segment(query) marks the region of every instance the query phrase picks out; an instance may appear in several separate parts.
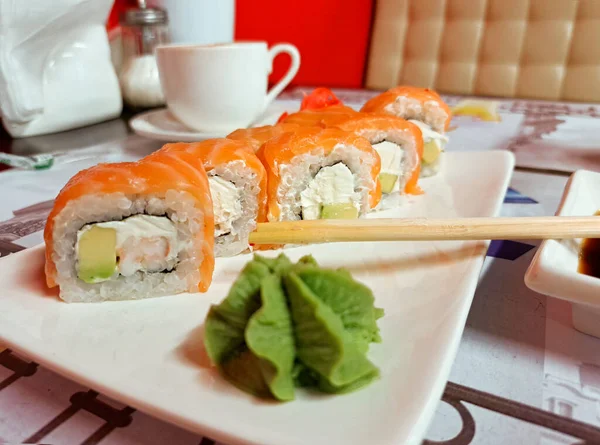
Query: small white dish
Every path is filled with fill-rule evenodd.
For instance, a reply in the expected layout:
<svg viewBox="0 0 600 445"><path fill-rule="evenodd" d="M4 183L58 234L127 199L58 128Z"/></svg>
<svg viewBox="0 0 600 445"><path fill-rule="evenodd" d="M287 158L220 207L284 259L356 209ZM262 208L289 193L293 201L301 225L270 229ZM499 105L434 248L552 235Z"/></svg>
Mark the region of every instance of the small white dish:
<svg viewBox="0 0 600 445"><path fill-rule="evenodd" d="M372 346L368 355L381 371L381 379L361 391L332 397L298 390L296 401L281 404L259 400L226 383L208 364L202 345L203 322L210 304L220 302L250 255L217 259L212 285L206 294L186 294L146 300L89 304L67 304L58 299L55 291L48 291L43 280L44 248L40 246L0 259L0 342L44 366L144 412L230 445L324 445L337 444L420 445L441 398L457 351L489 243L482 241L436 241L424 242L334 243L284 249L293 261L310 252L323 267L345 267L373 290L377 306L385 309L385 315L379 322L383 342ZM447 153L443 172L422 182L425 194L413 198L409 206L377 213L373 217L491 217L499 213L514 166L514 155L504 150L471 153Z"/></svg>
<svg viewBox="0 0 600 445"><path fill-rule="evenodd" d="M141 136L156 140L168 142L196 142L208 139L225 137L228 133L216 131L212 132L200 132L189 128L174 117L167 108L162 108L141 113L135 116L129 121L129 125L135 133ZM285 101L279 100L270 104L260 118L259 117L253 126L271 125L275 123L284 112L293 112L299 110L299 105L298 101L288 100Z"/></svg>
<svg viewBox="0 0 600 445"><path fill-rule="evenodd" d="M582 239L572 240L546 240L542 242L527 271L525 277L526 286L539 293L572 302L572 318L575 329L596 337L600 337L600 279L579 273L579 256ZM565 188L564 194L556 214L558 216L592 216L600 209L600 173L584 170L578 170L570 178Z"/></svg>

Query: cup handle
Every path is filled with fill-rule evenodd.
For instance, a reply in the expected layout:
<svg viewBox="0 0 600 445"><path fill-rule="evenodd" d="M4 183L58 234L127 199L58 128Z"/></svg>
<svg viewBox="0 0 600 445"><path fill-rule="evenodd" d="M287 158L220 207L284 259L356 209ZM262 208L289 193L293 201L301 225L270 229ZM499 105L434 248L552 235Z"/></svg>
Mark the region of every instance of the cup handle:
<svg viewBox="0 0 600 445"><path fill-rule="evenodd" d="M269 58L269 74L272 70L274 60L280 53L288 53L291 57L291 63L287 72L283 77L268 93L265 100L264 109L275 99L292 80L298 72L300 65L300 54L298 50L294 45L288 44L277 44L270 48L268 52Z"/></svg>

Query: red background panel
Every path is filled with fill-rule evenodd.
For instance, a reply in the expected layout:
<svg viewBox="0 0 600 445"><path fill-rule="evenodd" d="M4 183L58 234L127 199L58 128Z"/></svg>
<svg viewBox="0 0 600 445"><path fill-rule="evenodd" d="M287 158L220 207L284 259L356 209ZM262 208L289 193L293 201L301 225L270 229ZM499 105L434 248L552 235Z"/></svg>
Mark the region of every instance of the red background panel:
<svg viewBox="0 0 600 445"><path fill-rule="evenodd" d="M374 0L236 0L236 39L256 39L265 40L270 44L281 42L289 42L298 47L302 58L301 69L292 83L298 85L319 85L339 87L362 87L368 47ZM280 78L287 69L289 61L286 57L278 57L275 63L271 81Z"/></svg>
<svg viewBox="0 0 600 445"><path fill-rule="evenodd" d="M241 40L264 40L271 44L286 42L294 44L300 50L302 61L300 69L292 84L297 85L357 88L362 86L368 48L374 0L236 0L236 15L235 38ZM128 7L135 6L137 2L133 0L116 0L115 4L107 25L110 29L118 24L118 14ZM270 81L275 82L284 74L290 64L287 56L281 56L276 59Z"/></svg>
<svg viewBox="0 0 600 445"><path fill-rule="evenodd" d="M107 21L107 29L110 30L119 25L119 15L127 9L137 7L138 4L136 0L115 0L113 7Z"/></svg>

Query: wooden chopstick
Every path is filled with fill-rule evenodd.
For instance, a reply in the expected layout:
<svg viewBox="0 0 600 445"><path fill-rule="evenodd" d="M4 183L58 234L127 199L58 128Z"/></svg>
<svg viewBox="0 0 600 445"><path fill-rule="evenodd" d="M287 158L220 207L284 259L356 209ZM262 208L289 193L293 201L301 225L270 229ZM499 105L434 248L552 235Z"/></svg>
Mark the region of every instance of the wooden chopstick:
<svg viewBox="0 0 600 445"><path fill-rule="evenodd" d="M596 216L572 217L517 217L430 219L426 218L408 219L319 220L259 223L255 232L250 234L250 244L298 244L332 242L387 241L469 240L539 239L600 238L600 218Z"/></svg>

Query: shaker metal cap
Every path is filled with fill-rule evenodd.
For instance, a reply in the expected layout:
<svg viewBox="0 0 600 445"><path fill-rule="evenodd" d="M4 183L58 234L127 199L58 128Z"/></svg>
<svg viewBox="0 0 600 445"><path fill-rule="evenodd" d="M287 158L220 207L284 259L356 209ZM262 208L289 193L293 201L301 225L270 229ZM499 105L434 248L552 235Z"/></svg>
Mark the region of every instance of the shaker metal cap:
<svg viewBox="0 0 600 445"><path fill-rule="evenodd" d="M134 8L128 9L125 13L121 14L120 19L121 24L128 25L142 25L165 24L168 22L168 16L165 10L157 8L145 8L145 2L140 2L141 9Z"/></svg>

